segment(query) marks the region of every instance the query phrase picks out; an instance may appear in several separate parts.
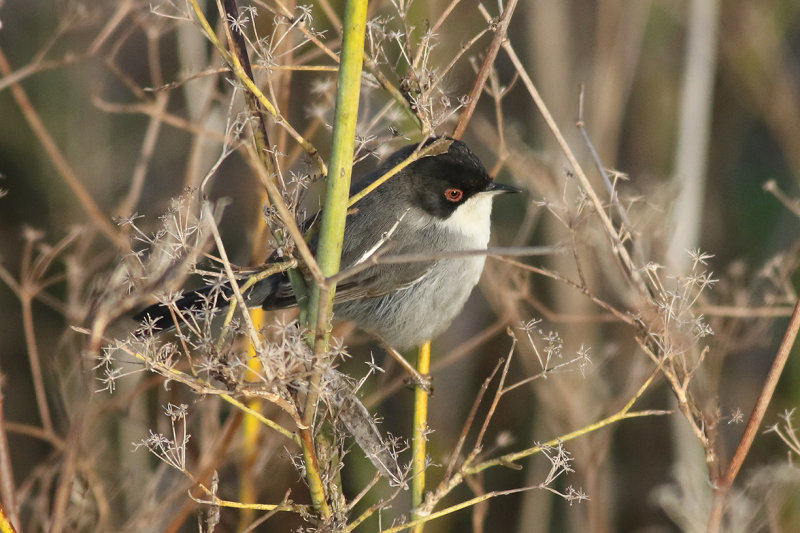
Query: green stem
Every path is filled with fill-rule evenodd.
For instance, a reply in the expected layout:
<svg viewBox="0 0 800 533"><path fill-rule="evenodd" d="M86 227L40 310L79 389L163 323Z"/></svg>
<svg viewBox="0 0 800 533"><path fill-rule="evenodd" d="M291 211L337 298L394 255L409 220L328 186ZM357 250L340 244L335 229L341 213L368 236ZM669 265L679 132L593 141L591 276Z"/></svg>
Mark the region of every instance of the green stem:
<svg viewBox="0 0 800 533"><path fill-rule="evenodd" d="M328 278L339 271L347 207L349 196L359 99L367 9L367 0L348 0L345 7L344 30L340 69L336 99L332 150L327 182L327 189L321 224L317 258L322 274ZM320 314L330 316L335 289L335 284L330 284L326 301L320 301L321 287L317 286L313 291L310 309L323 309L319 306L326 306L329 312ZM312 322L316 321L316 317L312 314L308 317ZM327 324L319 324L320 327L327 328Z"/></svg>
<svg viewBox="0 0 800 533"><path fill-rule="evenodd" d="M332 151L327 181L327 188L320 229L317 254L317 260L322 276L328 278L338 272L340 264L353 159L367 14L367 0L348 0L345 6L344 29L334 122ZM314 332L313 346L316 356L322 356L328 350L328 337L335 285L326 279L314 285L306 315L310 332ZM303 422L307 429L301 432L308 469L319 466L307 461L314 458L313 425L322 373L315 369L310 378L303 416ZM312 497L315 492L312 486Z"/></svg>

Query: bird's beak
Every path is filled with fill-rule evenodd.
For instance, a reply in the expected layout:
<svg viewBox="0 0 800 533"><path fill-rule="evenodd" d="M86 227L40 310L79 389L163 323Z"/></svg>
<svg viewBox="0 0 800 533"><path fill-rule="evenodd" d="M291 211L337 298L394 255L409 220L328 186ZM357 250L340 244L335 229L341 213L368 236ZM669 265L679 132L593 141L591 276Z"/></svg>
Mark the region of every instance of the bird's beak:
<svg viewBox="0 0 800 533"><path fill-rule="evenodd" d="M519 193L523 192L523 190L514 186L500 183L496 182L492 180L485 190L484 192L492 194Z"/></svg>

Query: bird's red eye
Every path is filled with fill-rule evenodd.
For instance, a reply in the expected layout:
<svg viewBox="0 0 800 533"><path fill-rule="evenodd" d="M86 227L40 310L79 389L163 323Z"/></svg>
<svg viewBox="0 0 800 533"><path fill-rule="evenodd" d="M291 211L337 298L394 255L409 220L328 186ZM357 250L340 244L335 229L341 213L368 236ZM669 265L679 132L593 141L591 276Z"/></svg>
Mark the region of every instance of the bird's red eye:
<svg viewBox="0 0 800 533"><path fill-rule="evenodd" d="M455 202L459 202L463 197L463 190L456 188L448 188L445 192L445 197L448 201Z"/></svg>

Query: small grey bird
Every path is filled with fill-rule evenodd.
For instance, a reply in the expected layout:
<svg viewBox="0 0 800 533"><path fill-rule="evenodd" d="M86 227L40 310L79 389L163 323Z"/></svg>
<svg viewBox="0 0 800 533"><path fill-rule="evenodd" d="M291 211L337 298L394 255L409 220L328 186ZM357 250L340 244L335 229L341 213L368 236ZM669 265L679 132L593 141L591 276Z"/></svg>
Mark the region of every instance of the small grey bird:
<svg viewBox="0 0 800 533"><path fill-rule="evenodd" d="M388 347L402 351L420 345L442 333L460 311L481 275L485 260L485 255L436 258L444 253L486 249L490 236L490 217L493 198L499 194L521 191L515 187L494 182L478 159L463 142L453 140L446 153L418 159L355 204L347 215L341 264L343 270L366 261L375 253L395 257L409 254L431 258L427 260L404 263L371 264L337 285L334 304L334 319L354 321L358 326L382 340ZM274 310L293 306L297 303L287 274L283 272L260 281L244 294L248 306ZM418 145L414 144L403 148L391 155L379 169L365 177L355 188L355 193L373 182L410 155ZM201 309L204 298L212 289L207 287L187 294L177 302L178 310ZM148 316L157 321L157 326L167 329L170 312L164 305L156 304L142 311L136 318L141 320ZM223 293L230 296L230 287L222 286ZM228 305L223 298L218 298L219 306Z"/></svg>

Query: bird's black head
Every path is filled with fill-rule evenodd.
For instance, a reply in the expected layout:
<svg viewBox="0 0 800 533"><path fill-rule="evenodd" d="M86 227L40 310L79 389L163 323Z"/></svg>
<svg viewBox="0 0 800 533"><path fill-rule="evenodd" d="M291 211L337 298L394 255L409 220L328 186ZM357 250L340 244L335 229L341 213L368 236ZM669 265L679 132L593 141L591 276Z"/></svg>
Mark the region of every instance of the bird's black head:
<svg viewBox="0 0 800 533"><path fill-rule="evenodd" d="M441 154L422 158L409 165L405 172L410 182L415 204L431 215L445 220L460 206L477 195L511 192L521 192L516 187L495 183L475 154L462 141L452 140L448 151ZM431 143L436 139L432 139L425 144Z"/></svg>

